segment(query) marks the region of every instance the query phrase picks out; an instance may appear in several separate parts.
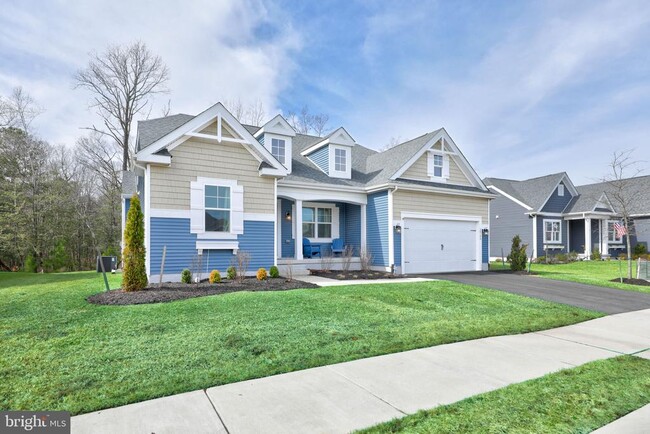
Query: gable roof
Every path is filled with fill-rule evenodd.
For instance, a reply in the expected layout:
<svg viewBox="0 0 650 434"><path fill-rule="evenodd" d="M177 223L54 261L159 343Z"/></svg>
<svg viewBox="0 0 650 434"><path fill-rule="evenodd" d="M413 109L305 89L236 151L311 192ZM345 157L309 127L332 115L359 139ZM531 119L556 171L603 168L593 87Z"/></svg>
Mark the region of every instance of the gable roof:
<svg viewBox="0 0 650 434"><path fill-rule="evenodd" d="M565 212L574 213L592 212L598 203L600 198L604 194L614 208L614 211L619 212L617 203L613 194L614 188L610 182L600 182L576 187L580 195L575 202L571 203ZM650 176L641 176L623 180L626 184L626 200L632 198L635 200L630 200L631 208L629 211L631 215L650 215Z"/></svg>
<svg viewBox="0 0 650 434"><path fill-rule="evenodd" d="M565 172L561 172L540 177L528 179L522 181L498 178L492 178L488 177L483 180L487 186L493 186L510 196L524 204L532 210L537 211L541 210L544 205L562 179L568 177Z"/></svg>
<svg viewBox="0 0 650 434"><path fill-rule="evenodd" d="M292 140L292 172L283 178L283 182L288 182L336 185L361 188L386 184L413 185L487 193L484 188L437 183L432 181L418 181L399 178L393 179L394 175L410 161L423 147L444 130L441 128L404 142L382 152L351 142L351 179L333 178L324 173L309 159L304 155L304 151L324 142L338 131L350 136L344 128L339 127L324 137L296 133ZM185 114L179 114L167 117L138 122L138 136L136 150L142 151L197 117ZM240 124L251 137L262 135L262 127Z"/></svg>

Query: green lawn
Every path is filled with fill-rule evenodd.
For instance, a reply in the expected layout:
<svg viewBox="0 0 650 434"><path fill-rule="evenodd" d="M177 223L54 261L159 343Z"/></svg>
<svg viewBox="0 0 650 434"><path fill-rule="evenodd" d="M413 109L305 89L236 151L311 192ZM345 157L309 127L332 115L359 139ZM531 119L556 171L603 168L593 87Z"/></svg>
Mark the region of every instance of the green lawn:
<svg viewBox="0 0 650 434"><path fill-rule="evenodd" d="M612 279L620 277L619 270L619 261L581 261L565 264L531 264L531 271L537 273L539 277L560 280L564 280L619 289L650 293L650 286L633 285L609 281ZM489 264L491 269L501 269L504 267L500 261ZM626 277L626 262L622 262L620 265L623 271L623 276ZM509 268L509 264L505 263L505 268ZM634 264L634 274L636 269Z"/></svg>
<svg viewBox="0 0 650 434"><path fill-rule="evenodd" d="M99 306L88 304L84 297L102 290L101 277L94 273L74 273L41 275L0 272L0 409L30 409L67 410L75 414L217 385L343 361L475 338L540 330L595 318L601 314L530 298L448 282L352 286L278 292L244 292L197 298L170 303L132 306ZM111 285L117 288L121 276L110 276Z"/></svg>
<svg viewBox="0 0 650 434"><path fill-rule="evenodd" d="M570 369L466 399L453 404L422 412L370 428L361 432L368 434L387 433L574 433L586 433L605 425L630 412L650 403L650 360L629 356L622 356L616 358L593 362L577 368Z"/></svg>

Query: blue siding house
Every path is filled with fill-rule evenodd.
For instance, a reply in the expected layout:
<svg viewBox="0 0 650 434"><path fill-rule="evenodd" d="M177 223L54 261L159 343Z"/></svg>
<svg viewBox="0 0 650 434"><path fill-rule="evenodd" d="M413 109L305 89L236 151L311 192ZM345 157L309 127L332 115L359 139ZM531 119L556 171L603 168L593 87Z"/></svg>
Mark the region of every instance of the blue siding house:
<svg viewBox="0 0 650 434"><path fill-rule="evenodd" d="M213 268L223 272L244 251L250 256L248 273L277 264L282 273L291 270L296 276L319 267L323 256L332 256L333 268L341 267L345 259L332 253L332 244L338 240L352 253L351 267L358 270L362 265L361 257L372 257L372 269L406 274L484 269L488 247L489 203L495 196L485 185L444 129L437 129L382 152L359 145L342 126L323 137L299 133L279 114L261 126L243 125L220 102L195 116L179 114L138 122L136 143L135 170L123 174L123 213L127 211L132 194L138 194L143 205L145 218L146 267L150 279L179 280L183 269L190 268L196 277L206 277ZM446 259L432 262L429 252L451 230L465 234ZM403 236L402 229L409 230L408 237Z"/></svg>

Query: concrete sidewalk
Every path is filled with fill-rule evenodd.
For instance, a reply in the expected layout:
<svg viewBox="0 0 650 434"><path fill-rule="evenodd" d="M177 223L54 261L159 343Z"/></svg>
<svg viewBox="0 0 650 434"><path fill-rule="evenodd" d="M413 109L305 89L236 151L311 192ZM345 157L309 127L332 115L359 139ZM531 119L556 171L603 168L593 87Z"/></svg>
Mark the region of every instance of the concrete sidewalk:
<svg viewBox="0 0 650 434"><path fill-rule="evenodd" d="M221 386L73 417L72 433L171 433L182 432L205 433L344 433L443 404L447 404L481 393L596 360L624 354L640 353L650 347L650 309L600 318L579 324L535 333L487 338L391 354Z"/></svg>
<svg viewBox="0 0 650 434"><path fill-rule="evenodd" d="M406 283L433 281L438 280L436 279L419 277L404 278L376 279L340 280L323 277L321 276L310 275L308 276L300 276L298 280L311 283L316 284L322 287L335 286L360 285L373 284L383 284Z"/></svg>

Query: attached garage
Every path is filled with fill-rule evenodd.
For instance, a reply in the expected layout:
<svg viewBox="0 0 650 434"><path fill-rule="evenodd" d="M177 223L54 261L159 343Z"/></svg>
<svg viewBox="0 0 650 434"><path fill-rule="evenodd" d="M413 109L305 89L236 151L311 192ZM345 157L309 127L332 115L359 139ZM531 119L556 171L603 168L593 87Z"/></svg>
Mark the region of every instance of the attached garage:
<svg viewBox="0 0 650 434"><path fill-rule="evenodd" d="M420 216L404 216L402 220L402 269L404 274L467 271L481 270L481 248L480 217Z"/></svg>

